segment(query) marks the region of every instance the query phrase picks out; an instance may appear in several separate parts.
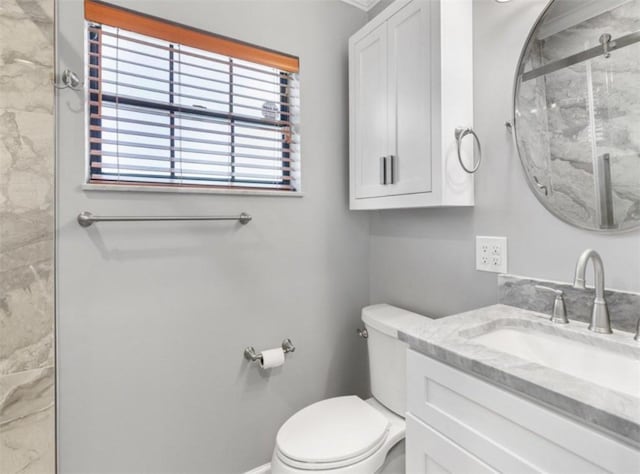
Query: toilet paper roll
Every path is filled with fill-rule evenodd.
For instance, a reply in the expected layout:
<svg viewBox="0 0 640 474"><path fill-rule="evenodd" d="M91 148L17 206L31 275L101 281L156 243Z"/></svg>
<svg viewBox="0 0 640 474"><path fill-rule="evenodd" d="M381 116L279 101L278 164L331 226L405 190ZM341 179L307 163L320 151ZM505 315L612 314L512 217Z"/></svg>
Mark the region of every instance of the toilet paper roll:
<svg viewBox="0 0 640 474"><path fill-rule="evenodd" d="M284 364L285 358L284 352L280 347L275 349L263 350L262 353L262 357L260 360L260 365L262 369L268 369L278 367Z"/></svg>

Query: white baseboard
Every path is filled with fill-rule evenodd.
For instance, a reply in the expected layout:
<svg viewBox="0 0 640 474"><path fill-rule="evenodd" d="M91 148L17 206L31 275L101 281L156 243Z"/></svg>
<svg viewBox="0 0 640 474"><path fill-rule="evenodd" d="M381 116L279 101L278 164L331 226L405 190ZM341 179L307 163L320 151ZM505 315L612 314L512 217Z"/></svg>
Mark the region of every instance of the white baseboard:
<svg viewBox="0 0 640 474"><path fill-rule="evenodd" d="M271 466L270 462L265 464L257 467L251 470L246 472L245 474L270 474L271 470Z"/></svg>

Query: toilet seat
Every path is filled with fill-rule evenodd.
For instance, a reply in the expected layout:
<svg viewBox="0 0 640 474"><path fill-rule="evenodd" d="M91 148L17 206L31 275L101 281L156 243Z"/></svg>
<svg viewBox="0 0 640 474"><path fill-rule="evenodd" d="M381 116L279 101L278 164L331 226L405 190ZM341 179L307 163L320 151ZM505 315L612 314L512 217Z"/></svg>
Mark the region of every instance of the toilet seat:
<svg viewBox="0 0 640 474"><path fill-rule="evenodd" d="M359 407L359 402L367 404L384 417L388 423L388 430L379 448L364 451L360 456L327 463L307 462L291 459L279 450L277 439L271 462L271 474L309 474L313 472L319 474L360 474L377 472L384 464L388 454L393 447L404 439L406 428L406 424L404 418L389 410L372 397L363 401L359 399L353 402ZM315 431L315 424L306 426L307 431ZM302 436L307 436L301 433Z"/></svg>
<svg viewBox="0 0 640 474"><path fill-rule="evenodd" d="M365 401L354 395L323 400L304 408L287 420L278 433L276 440L276 455L285 464L295 468L307 470L330 470L354 464L373 455L387 441L390 425L389 419Z"/></svg>

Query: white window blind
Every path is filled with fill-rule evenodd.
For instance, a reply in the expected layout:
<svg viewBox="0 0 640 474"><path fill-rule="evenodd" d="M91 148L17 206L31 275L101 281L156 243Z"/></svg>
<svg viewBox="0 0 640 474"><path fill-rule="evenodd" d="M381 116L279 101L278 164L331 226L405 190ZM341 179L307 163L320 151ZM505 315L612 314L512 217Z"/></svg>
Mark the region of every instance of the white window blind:
<svg viewBox="0 0 640 474"><path fill-rule="evenodd" d="M89 130L89 181L95 183L271 189L285 191L298 191L300 186L299 88L298 74L250 61L94 22L88 22Z"/></svg>

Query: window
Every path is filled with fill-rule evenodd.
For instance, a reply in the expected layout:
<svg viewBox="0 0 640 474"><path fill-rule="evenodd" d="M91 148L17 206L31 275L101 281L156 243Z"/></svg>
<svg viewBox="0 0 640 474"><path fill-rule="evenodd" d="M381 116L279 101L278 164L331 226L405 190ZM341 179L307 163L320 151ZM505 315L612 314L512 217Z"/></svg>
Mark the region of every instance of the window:
<svg viewBox="0 0 640 474"><path fill-rule="evenodd" d="M293 57L95 1L86 0L89 100L88 141L89 182L114 185L135 184L154 186L245 188L290 191L300 190L298 118L299 114L298 59Z"/></svg>

